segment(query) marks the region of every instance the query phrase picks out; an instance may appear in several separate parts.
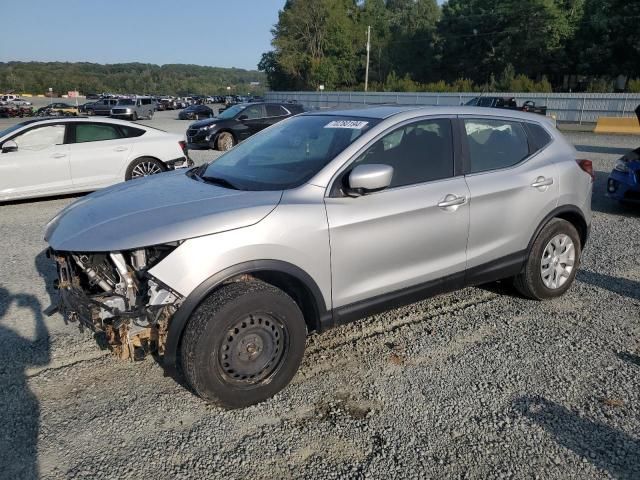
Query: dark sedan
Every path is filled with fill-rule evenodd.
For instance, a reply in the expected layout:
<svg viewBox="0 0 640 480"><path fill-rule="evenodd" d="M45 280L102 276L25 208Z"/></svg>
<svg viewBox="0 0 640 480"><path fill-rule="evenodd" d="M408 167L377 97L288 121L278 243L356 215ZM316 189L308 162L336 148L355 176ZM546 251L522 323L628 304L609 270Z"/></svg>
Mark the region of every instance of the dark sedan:
<svg viewBox="0 0 640 480"><path fill-rule="evenodd" d="M210 148L225 151L230 149L235 145L261 130L280 121L304 111L301 105L297 104L273 103L253 103L249 104L238 104L227 109L216 117L211 119L195 122L188 127L187 134L187 140L190 148Z"/></svg>
<svg viewBox="0 0 640 480"><path fill-rule="evenodd" d="M192 105L182 110L179 114L179 119L184 120L197 120L207 118L214 118L214 113L212 109L204 105Z"/></svg>

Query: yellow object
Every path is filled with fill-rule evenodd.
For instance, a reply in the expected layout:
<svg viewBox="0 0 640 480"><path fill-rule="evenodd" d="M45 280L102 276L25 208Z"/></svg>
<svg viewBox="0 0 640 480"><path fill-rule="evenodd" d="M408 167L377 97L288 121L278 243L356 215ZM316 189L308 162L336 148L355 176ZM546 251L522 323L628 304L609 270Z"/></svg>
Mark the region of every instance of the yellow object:
<svg viewBox="0 0 640 480"><path fill-rule="evenodd" d="M637 117L599 117L594 132L597 133L612 133L635 134L640 134L640 124Z"/></svg>

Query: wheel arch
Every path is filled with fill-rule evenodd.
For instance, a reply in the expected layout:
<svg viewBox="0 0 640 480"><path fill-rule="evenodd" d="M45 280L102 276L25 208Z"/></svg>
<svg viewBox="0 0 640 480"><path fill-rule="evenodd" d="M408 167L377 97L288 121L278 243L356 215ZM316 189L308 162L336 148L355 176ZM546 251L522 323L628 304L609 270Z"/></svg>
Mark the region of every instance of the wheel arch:
<svg viewBox="0 0 640 480"><path fill-rule="evenodd" d="M582 248L586 245L590 231L590 227L587 223L583 214L578 207L570 205L563 205L565 206L560 206L551 211L540 223L536 229L528 245L527 252L531 251L534 242L544 227L554 218L559 218L567 221L575 227L579 234Z"/></svg>
<svg viewBox="0 0 640 480"><path fill-rule="evenodd" d="M163 361L165 367L171 372L175 372L178 352L183 334L186 326L192 313L204 299L223 285L232 281L242 281L243 276L255 277L280 289L292 297L301 310L309 331L322 331L331 321L331 312L327 310L322 292L313 278L303 270L296 266L287 262L276 260L255 260L235 265L213 275L203 282L190 293L174 315L169 326Z"/></svg>

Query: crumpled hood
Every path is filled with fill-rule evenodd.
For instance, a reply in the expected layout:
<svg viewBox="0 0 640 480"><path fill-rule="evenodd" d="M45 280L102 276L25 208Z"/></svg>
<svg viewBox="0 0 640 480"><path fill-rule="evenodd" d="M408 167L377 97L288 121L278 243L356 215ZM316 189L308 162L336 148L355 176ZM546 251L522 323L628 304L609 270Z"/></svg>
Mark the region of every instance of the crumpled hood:
<svg viewBox="0 0 640 480"><path fill-rule="evenodd" d="M278 204L282 195L282 191L238 191L200 182L187 176L184 171L176 171L118 184L83 197L62 210L46 227L45 240L57 251L110 251L125 250L171 242L235 229L255 224L268 215Z"/></svg>

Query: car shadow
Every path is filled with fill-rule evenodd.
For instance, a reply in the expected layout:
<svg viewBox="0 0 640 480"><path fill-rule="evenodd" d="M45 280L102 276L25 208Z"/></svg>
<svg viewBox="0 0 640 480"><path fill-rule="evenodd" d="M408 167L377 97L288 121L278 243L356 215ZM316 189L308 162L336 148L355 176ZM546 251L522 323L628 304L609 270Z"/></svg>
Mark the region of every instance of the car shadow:
<svg viewBox="0 0 640 480"><path fill-rule="evenodd" d="M26 371L29 367L46 366L50 361L50 344L48 330L44 322L41 304L35 296L28 294L13 294L6 288L0 286L0 423L2 427L0 434L0 470L2 478L21 479L35 479L39 476L37 456L37 447L40 422L40 406L36 396L29 387ZM26 338L1 323L12 305L15 307L30 310L35 324L33 339Z"/></svg>
<svg viewBox="0 0 640 480"><path fill-rule="evenodd" d="M605 289L617 294L636 300L640 300L640 282L619 277L616 277L597 272L582 269L578 271L576 276L579 281L601 288Z"/></svg>
<svg viewBox="0 0 640 480"><path fill-rule="evenodd" d="M513 407L516 412L541 427L550 434L559 445L572 451L582 459L605 471L614 478L625 480L640 479L640 441L626 433L611 427L605 424L587 419L563 406L540 396L523 396L516 399L513 403Z"/></svg>
<svg viewBox="0 0 640 480"><path fill-rule="evenodd" d="M640 356L627 352L617 352L616 355L618 358L626 362L634 365L638 367L640 367Z"/></svg>
<svg viewBox="0 0 640 480"><path fill-rule="evenodd" d="M606 196L607 192L607 183L609 175L609 172L596 171L595 174L596 177L594 182L592 200L592 210L596 212L612 214L622 216L640 218L640 205L628 204L624 204L617 201Z"/></svg>
<svg viewBox="0 0 640 480"><path fill-rule="evenodd" d="M589 153L605 154L620 155L624 155L634 149L627 147L606 147L602 146L582 145L575 145L576 150L580 152Z"/></svg>

